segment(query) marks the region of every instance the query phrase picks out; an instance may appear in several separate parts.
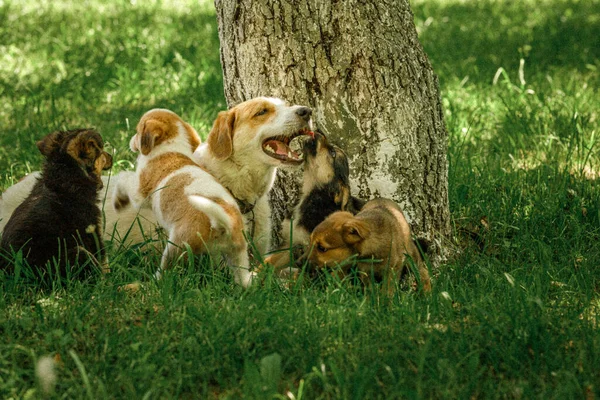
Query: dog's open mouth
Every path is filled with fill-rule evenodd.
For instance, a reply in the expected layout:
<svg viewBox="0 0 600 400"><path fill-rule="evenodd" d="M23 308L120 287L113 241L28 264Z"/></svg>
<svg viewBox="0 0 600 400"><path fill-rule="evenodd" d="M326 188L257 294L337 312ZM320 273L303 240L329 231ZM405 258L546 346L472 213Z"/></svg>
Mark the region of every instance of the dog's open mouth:
<svg viewBox="0 0 600 400"><path fill-rule="evenodd" d="M271 157L288 164L299 164L303 162L303 156L299 152L303 145L298 145L294 146L291 141L301 136L308 136L313 137L314 133L308 129L304 128L299 131L289 136L276 136L268 138L263 142L262 146L264 153Z"/></svg>

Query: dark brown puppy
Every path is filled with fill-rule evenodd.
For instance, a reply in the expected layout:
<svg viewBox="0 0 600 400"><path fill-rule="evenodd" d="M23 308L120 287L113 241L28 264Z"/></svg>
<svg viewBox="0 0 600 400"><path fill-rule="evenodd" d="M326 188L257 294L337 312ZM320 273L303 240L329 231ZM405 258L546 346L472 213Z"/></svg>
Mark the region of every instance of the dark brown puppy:
<svg viewBox="0 0 600 400"><path fill-rule="evenodd" d="M47 273L49 268L54 268L55 261L61 276L77 275L78 264L91 259L96 267L105 267L105 256L101 230L102 226L101 213L97 201L97 193L102 187L101 172L112 167L112 156L103 150L103 139L96 131L89 129L74 130L53 132L37 143L38 149L46 159L43 168L41 177L36 183L31 193L15 210L4 229L0 246L4 253L0 263L0 267L10 273L14 270L13 263L9 261L11 252L22 250L23 257L32 268L35 275L39 277ZM89 275L93 267L89 266L84 273L81 277ZM67 272L67 268L71 269L72 274Z"/></svg>
<svg viewBox="0 0 600 400"><path fill-rule="evenodd" d="M336 267L342 275L346 275L354 263L359 271L362 282L368 286L371 282L371 276L383 280L388 294L393 294L397 283L406 270L408 254L417 265L423 290L429 292L431 288L429 273L411 236L411 230L399 206L393 201L386 199L375 199L366 203L357 215L342 211L331 214L313 230L310 240L311 248L309 262L319 268ZM354 262L348 259L353 256L357 258Z"/></svg>
<svg viewBox="0 0 600 400"><path fill-rule="evenodd" d="M330 214L337 211L347 211L353 214L359 212L365 202L351 195L350 191L348 158L341 148L329 142L325 135L319 132L315 132L314 137L305 141L303 147L304 164L302 193L293 213L293 222L287 219L283 222L283 236L285 243L284 249L292 246L296 257L301 256L307 247L311 231ZM290 252L284 250L265 258L266 262L278 268L287 266L290 261ZM293 230L290 235L290 225Z"/></svg>

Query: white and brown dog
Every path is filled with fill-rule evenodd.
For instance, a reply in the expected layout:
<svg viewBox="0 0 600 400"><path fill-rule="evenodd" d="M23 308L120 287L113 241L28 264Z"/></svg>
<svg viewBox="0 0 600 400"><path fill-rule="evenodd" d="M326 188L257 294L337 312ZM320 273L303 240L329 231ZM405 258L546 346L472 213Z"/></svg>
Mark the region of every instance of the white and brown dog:
<svg viewBox="0 0 600 400"><path fill-rule="evenodd" d="M168 238L157 277L182 253L184 245L188 245L194 254L208 253L212 255L223 255L232 269L236 283L246 287L251 283L252 275L249 269L249 263L241 213L235 199L212 175L196 164L192 158L193 153L200 143L200 138L194 129L173 112L165 109L153 109L144 114L137 126L137 132L130 141L131 150L138 153L136 172L121 173L113 199L115 209L119 210L131 202L136 209L151 207L161 227L166 230Z"/></svg>
<svg viewBox="0 0 600 400"><path fill-rule="evenodd" d="M312 136L310 129L311 108L297 105L289 106L282 99L259 97L239 104L226 111L220 112L205 143L198 148L195 154L195 160L229 190L237 201L244 216L245 227L259 252L263 254L270 250L271 236L271 211L267 196L273 184L277 168L284 166L300 166L303 161L301 156L290 148L290 142L295 138L302 135Z"/></svg>

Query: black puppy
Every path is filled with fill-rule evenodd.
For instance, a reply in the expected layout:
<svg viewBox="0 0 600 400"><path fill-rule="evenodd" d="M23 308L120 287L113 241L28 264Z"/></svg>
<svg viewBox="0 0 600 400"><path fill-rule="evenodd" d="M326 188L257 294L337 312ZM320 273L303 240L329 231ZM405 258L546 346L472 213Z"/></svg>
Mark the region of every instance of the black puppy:
<svg viewBox="0 0 600 400"><path fill-rule="evenodd" d="M48 269L57 265L61 276L83 277L91 275L94 266L102 268L106 267L104 247L102 239L102 229L101 213L97 201L97 193L102 187L101 172L112 167L112 156L103 150L103 140L99 133L90 129L79 129L52 133L36 143L39 150L46 159L42 169L42 174L29 195L15 210L4 229L0 246L4 253L0 262L0 267L10 273L14 272L14 266L10 259L10 253L22 250L23 257L31 267L36 277L41 277L48 273ZM81 272L77 265L87 260L93 261L87 263L90 267Z"/></svg>
<svg viewBox="0 0 600 400"><path fill-rule="evenodd" d="M286 244L283 248L289 248L290 237L295 257L303 254L305 246L309 244L311 231L330 214L337 211L346 211L356 214L366 202L351 195L350 191L348 158L341 148L329 142L324 134L315 131L314 137L305 141L303 147L304 164L302 193L293 213L293 223L287 218L283 223L283 237ZM289 251L281 251L266 258L265 262L279 268L289 264ZM290 225L293 229L290 236Z"/></svg>
<svg viewBox="0 0 600 400"><path fill-rule="evenodd" d="M337 211L346 211L357 214L366 202L350 194L349 172L350 173L347 155L337 146L328 142L324 134L316 132L313 139L305 141L303 152L305 160L302 193L300 200L294 212L294 220L298 222L294 226L294 233L304 236L309 236L313 229L329 215Z"/></svg>

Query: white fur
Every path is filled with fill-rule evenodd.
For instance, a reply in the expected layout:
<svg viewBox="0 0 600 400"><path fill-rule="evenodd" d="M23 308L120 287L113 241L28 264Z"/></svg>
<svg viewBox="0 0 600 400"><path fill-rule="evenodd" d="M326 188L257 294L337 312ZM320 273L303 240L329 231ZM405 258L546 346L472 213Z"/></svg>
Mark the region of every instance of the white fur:
<svg viewBox="0 0 600 400"><path fill-rule="evenodd" d="M196 195L191 195L187 198L193 206L197 209L207 214L211 222L212 229L216 229L223 228L230 229L229 216L223 211L222 207L213 201L205 197Z"/></svg>

